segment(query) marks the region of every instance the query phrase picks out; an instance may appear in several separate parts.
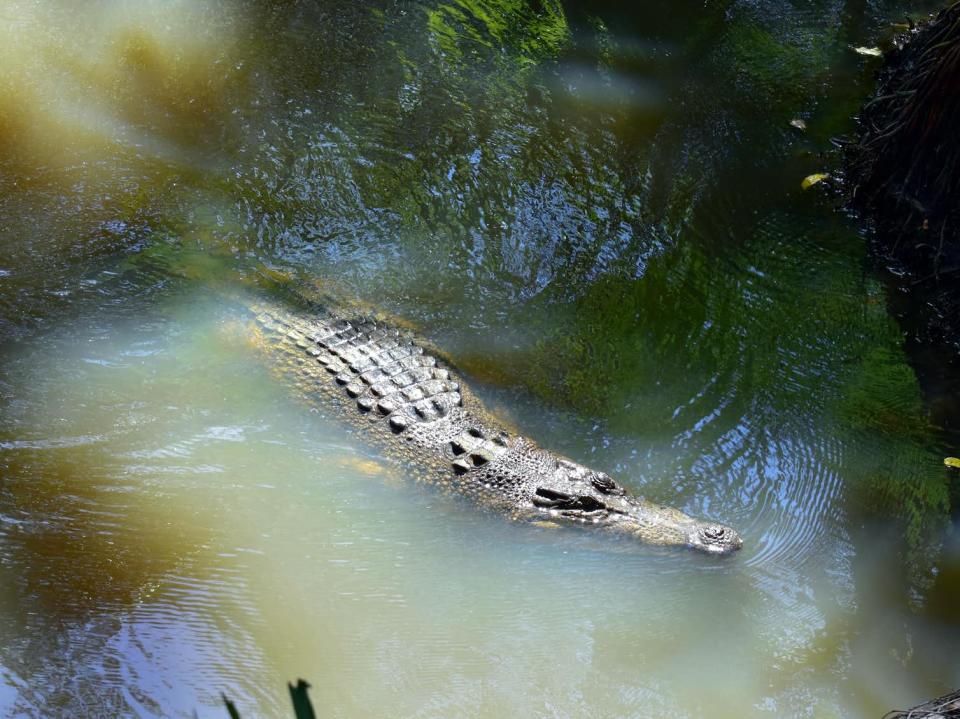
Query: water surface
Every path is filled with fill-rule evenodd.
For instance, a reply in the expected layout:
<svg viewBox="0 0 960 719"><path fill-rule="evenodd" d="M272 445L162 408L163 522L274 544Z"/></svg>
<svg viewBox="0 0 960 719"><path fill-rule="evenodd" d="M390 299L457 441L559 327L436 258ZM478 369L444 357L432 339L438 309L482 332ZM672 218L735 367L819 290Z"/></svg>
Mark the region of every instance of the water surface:
<svg viewBox="0 0 960 719"><path fill-rule="evenodd" d="M858 226L798 182L825 167L829 136L846 130L875 67L848 48L881 40L908 9L903 3L652 3L624 15L610 7L465 0L447 3L96 2L80 17L70 3L10 1L0 9L0 88L0 713L11 716L224 716L219 693L233 697L245 716L281 716L288 710L284 681L306 676L323 717L609 717L878 716L960 686L960 545L951 529L951 437L932 421ZM540 443L607 472L648 497L737 527L746 547L729 561L607 542L586 534L509 524L417 485L357 433L303 401L265 367L249 339L247 311L221 289L266 266L395 315L447 351L492 408Z"/></svg>

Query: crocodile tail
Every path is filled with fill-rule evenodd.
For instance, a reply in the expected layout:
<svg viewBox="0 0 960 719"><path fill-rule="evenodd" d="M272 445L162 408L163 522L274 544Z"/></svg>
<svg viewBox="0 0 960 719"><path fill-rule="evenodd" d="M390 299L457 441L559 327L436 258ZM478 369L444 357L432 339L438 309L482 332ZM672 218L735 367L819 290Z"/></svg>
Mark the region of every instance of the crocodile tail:
<svg viewBox="0 0 960 719"><path fill-rule="evenodd" d="M141 283L163 284L175 281L190 283L200 283L213 286L230 284L236 277L238 269L236 262L203 249L187 247L178 243L159 241L149 244L126 256L118 268L123 273L131 276Z"/></svg>

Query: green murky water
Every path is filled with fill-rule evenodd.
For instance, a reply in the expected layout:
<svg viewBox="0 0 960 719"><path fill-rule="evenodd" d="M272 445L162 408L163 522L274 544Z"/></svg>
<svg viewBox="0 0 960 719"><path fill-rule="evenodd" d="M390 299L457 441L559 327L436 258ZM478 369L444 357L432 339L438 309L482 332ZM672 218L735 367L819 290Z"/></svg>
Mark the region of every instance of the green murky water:
<svg viewBox="0 0 960 719"><path fill-rule="evenodd" d="M0 713L7 716L225 716L218 697L226 691L249 717L286 713L285 680L307 676L322 717L874 717L960 685L960 544L951 530L951 475L941 462L956 441L932 423L857 227L798 185L863 98L874 62L849 51L885 35L890 22L923 9L900 2L647 3L621 15L614 7L502 0L372 4L283 2L95 2L79 13L71 3L6 1L0 5L0 563ZM737 527L746 547L730 561L645 549L615 552L583 534L513 526L415 486L347 427L307 409L263 367L247 339L245 312L210 287L225 271L263 265L314 279L407 320L451 354L491 406L542 443L597 468L652 498ZM180 257L186 276L158 276L142 256Z"/></svg>

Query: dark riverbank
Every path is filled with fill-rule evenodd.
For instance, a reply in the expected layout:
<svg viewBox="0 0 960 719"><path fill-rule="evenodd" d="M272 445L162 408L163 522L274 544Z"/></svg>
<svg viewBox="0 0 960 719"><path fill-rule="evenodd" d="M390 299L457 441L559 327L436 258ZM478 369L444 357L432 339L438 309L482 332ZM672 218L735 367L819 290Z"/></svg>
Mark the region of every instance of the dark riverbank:
<svg viewBox="0 0 960 719"><path fill-rule="evenodd" d="M844 149L844 166L851 206L869 223L872 253L892 274L891 308L905 332L908 350L930 403L935 420L953 437L960 429L960 286L960 138L955 131L960 119L960 3L954 3L927 23L918 26L896 39L878 74L876 91L859 112L859 137Z"/></svg>

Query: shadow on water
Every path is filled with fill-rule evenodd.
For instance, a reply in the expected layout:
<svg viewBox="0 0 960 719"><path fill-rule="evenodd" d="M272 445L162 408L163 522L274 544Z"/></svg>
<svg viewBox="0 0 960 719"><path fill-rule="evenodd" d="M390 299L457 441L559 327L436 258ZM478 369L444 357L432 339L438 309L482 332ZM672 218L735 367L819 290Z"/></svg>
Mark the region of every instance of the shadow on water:
<svg viewBox="0 0 960 719"><path fill-rule="evenodd" d="M846 128L872 70L849 46L869 44L908 8L901 2L673 3L622 12L613 4L469 0L396 4L284 2L97 3L80 19L70 3L9 3L0 13L0 58L9 69L0 86L0 391L0 571L4 575L0 708L152 714L216 706L223 688L245 715L283 710L270 678L308 671L343 715L565 713L739 716L790 712L789 706L837 716L876 715L960 683L949 658L957 646L957 556L942 432L928 413L856 228L798 190L799 177L824 169L826 140ZM218 330L244 319L202 291L220 279L223 263L239 276L255 265L326 282L338 293L398 315L440 346L476 381L485 400L542 443L607 471L651 497L738 526L749 542L740 559L718 572L656 553L610 560L589 542L539 531L522 538L422 492L396 492L371 476L361 441L285 405L238 342L216 340ZM149 254L192 258L186 280L149 271ZM719 671L704 656L726 642L735 658Z"/></svg>

